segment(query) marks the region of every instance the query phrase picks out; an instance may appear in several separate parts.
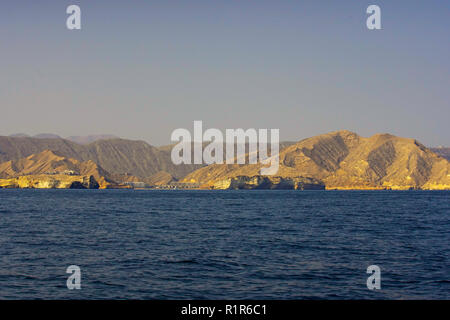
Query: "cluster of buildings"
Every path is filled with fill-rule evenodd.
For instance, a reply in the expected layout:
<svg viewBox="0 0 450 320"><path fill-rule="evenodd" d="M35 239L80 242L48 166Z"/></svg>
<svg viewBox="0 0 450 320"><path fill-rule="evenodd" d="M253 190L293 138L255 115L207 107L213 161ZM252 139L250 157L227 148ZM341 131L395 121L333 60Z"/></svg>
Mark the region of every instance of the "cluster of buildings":
<svg viewBox="0 0 450 320"><path fill-rule="evenodd" d="M78 173L73 170L68 170L58 171L52 170L54 171L49 171L44 174L51 175L60 175L58 174L69 175L73 176L75 175L79 175Z"/></svg>
<svg viewBox="0 0 450 320"><path fill-rule="evenodd" d="M192 183L174 182L164 185L151 185L147 184L144 182L126 182L125 185L130 187L134 189L197 189L201 186L197 183Z"/></svg>

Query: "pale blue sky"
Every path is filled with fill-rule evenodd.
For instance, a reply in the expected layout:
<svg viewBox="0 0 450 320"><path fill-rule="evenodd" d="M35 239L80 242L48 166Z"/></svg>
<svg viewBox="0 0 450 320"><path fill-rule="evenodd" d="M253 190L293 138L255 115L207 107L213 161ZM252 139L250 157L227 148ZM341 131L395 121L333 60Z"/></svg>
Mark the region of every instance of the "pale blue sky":
<svg viewBox="0 0 450 320"><path fill-rule="evenodd" d="M281 140L297 140L333 130L348 129L367 137L380 131L415 138L430 146L450 145L450 42L450 1L360 1L282 1L99 1L44 1L2 1L0 5L0 135L22 132L30 134L50 132L63 136L108 133L131 139L142 139L156 145L170 143L170 134L174 129L182 127L192 130L193 120L203 120L204 128L279 128ZM383 31L369 31L366 27L366 9L371 3L381 6ZM82 11L82 31L66 30L66 7L71 4L79 4Z"/></svg>

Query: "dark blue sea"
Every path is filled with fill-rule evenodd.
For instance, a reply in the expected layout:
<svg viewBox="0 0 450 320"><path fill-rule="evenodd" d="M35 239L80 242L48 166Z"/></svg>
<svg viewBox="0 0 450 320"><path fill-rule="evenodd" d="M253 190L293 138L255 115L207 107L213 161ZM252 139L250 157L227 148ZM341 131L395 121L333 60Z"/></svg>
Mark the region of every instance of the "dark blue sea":
<svg viewBox="0 0 450 320"><path fill-rule="evenodd" d="M0 189L0 299L450 299L450 192L442 191L182 191L110 190L14 190ZM77 264L81 270L81 290L68 290L66 267ZM369 265L378 265L381 271L381 290L369 290L366 285Z"/></svg>

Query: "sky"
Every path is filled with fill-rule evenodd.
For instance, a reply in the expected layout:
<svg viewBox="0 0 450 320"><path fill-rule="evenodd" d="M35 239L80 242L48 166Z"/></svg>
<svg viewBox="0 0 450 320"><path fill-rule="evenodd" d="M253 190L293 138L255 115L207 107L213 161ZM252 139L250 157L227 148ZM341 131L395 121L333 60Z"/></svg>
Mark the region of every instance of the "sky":
<svg viewBox="0 0 450 320"><path fill-rule="evenodd" d="M193 0L178 1L48 0L0 1L0 135L54 133L63 136L95 134L113 134L120 137L146 141L154 145L169 144L172 131L178 128L185 128L193 132L193 120L202 120L204 128L231 129L235 128L280 129L280 139L293 141L336 130L347 129L364 136L387 132L395 135L414 138L429 146L450 145L450 1L382 0L277 1ZM68 30L66 26L66 9L71 3L81 7L81 30ZM375 4L381 8L382 30L367 30L367 6Z"/></svg>

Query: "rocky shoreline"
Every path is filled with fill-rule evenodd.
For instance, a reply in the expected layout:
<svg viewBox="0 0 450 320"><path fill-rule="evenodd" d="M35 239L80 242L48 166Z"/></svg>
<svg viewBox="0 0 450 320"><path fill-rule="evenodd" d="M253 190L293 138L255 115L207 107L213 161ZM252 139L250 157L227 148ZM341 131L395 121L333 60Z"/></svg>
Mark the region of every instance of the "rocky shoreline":
<svg viewBox="0 0 450 320"><path fill-rule="evenodd" d="M14 188L27 189L31 188L36 189L99 189L100 185L93 176L81 176L75 175L71 176L65 175L31 175L27 176L23 176L7 179L0 179L0 188Z"/></svg>
<svg viewBox="0 0 450 320"><path fill-rule="evenodd" d="M213 184L210 188L217 190L232 189L236 190L241 189L258 189L281 190L325 190L325 185L320 181L316 179L303 177L291 178L285 178L277 176L266 176L257 175L253 176L239 176L218 181Z"/></svg>

